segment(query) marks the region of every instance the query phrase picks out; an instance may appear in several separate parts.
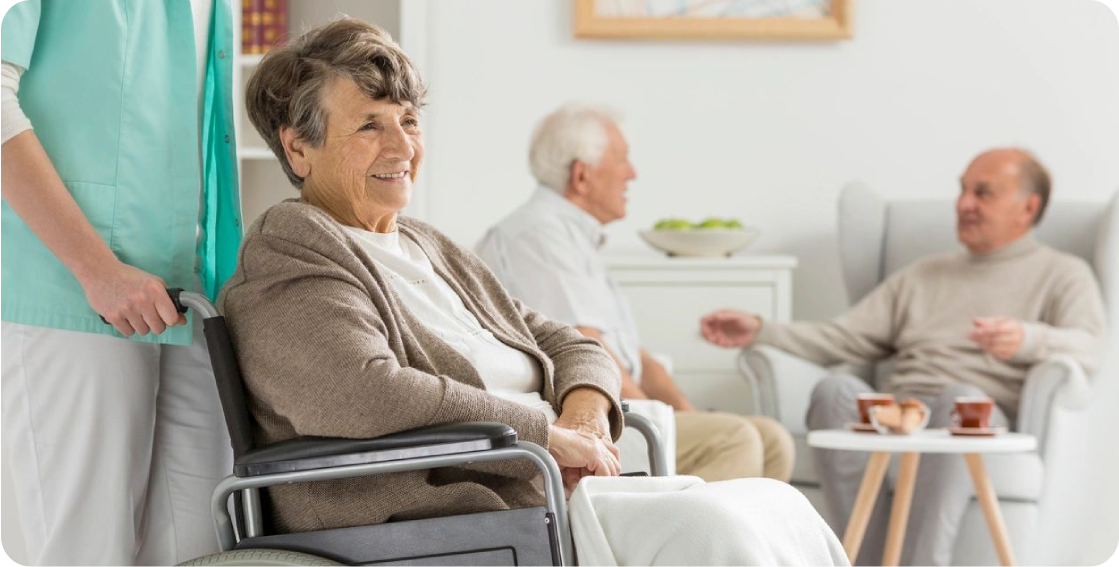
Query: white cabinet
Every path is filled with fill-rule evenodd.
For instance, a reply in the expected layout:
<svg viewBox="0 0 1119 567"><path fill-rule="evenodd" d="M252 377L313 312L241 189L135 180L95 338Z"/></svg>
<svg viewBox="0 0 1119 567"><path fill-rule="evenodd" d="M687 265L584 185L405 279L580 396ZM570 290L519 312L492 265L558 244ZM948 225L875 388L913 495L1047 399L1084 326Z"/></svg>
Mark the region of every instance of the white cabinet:
<svg viewBox="0 0 1119 567"><path fill-rule="evenodd" d="M708 344L700 335L699 320L702 315L718 309L728 308L753 312L769 320L784 322L791 320L792 270L798 265L795 257L783 255L746 255L723 258L669 258L649 252L607 253L607 262L611 273L630 303L644 350L670 357L673 364L673 378L697 408L748 414L755 413L750 389L737 370L738 349L725 349Z"/></svg>

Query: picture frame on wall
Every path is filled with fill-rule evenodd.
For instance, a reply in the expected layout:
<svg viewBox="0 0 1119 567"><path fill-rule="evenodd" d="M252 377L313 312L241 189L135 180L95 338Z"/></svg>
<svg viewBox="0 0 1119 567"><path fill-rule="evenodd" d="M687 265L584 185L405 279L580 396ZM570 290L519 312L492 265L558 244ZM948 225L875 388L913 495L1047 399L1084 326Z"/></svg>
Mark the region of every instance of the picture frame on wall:
<svg viewBox="0 0 1119 567"><path fill-rule="evenodd" d="M575 0L575 36L579 38L620 39L724 39L791 40L839 40L852 38L852 0Z"/></svg>

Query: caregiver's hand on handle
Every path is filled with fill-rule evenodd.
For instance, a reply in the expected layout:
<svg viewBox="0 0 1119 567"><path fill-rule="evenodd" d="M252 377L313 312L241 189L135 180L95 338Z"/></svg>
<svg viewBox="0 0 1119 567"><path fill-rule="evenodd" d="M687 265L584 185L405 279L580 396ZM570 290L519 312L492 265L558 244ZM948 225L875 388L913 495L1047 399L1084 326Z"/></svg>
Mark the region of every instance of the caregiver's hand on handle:
<svg viewBox="0 0 1119 567"><path fill-rule="evenodd" d="M187 323L185 316L179 313L168 295L166 284L161 278L119 261L115 261L79 279L91 307L125 336L163 333L168 327Z"/></svg>
<svg viewBox="0 0 1119 567"><path fill-rule="evenodd" d="M720 310L711 313L701 318L700 326L703 337L710 343L727 348L741 348L749 346L753 343L762 324L761 319L755 315L745 312L730 310Z"/></svg>
<svg viewBox="0 0 1119 567"><path fill-rule="evenodd" d="M161 279L120 261L100 234L94 228L63 183L33 130L25 130L5 142L0 157L2 176L0 191L4 199L42 242L79 281L92 308L124 335L162 333L168 326L186 323L186 319L177 313Z"/></svg>

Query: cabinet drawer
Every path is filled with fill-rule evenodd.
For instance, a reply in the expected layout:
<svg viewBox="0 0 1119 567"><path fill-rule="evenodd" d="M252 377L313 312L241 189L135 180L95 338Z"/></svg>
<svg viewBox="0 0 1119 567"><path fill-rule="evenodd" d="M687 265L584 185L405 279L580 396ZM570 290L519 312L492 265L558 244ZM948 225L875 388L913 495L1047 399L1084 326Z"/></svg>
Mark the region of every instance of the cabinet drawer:
<svg viewBox="0 0 1119 567"><path fill-rule="evenodd" d="M692 373L685 372L674 375L675 382L699 411L713 410L744 415L752 415L756 413L754 410L753 393L746 379L736 373Z"/></svg>
<svg viewBox="0 0 1119 567"><path fill-rule="evenodd" d="M726 349L708 344L699 331L699 321L702 316L714 310L727 308L754 312L765 318L774 318L775 293L773 285L713 284L709 283L681 285L627 282L619 284L630 304L643 348L650 352L670 356L676 371L727 371L735 368L738 349Z"/></svg>

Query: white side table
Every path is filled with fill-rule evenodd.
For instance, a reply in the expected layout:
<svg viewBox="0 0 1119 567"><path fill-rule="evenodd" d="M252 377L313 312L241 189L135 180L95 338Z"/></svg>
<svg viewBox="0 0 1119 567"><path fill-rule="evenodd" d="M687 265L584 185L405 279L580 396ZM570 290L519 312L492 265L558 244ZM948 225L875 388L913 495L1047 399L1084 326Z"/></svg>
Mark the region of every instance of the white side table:
<svg viewBox="0 0 1119 567"><path fill-rule="evenodd" d="M883 557L883 565L898 565L905 534L919 461L920 453L960 453L966 461L975 487L976 496L985 516L1002 565L1014 565L1014 560L996 495L989 480L981 454L1023 452L1035 450L1037 446L1036 437L1019 433L1006 433L991 437L971 437L953 436L943 429L931 429L908 435L883 435L842 430L821 430L810 432L807 438L808 446L825 449L872 452L843 538L843 545L851 562L855 561L892 452L902 453Z"/></svg>

